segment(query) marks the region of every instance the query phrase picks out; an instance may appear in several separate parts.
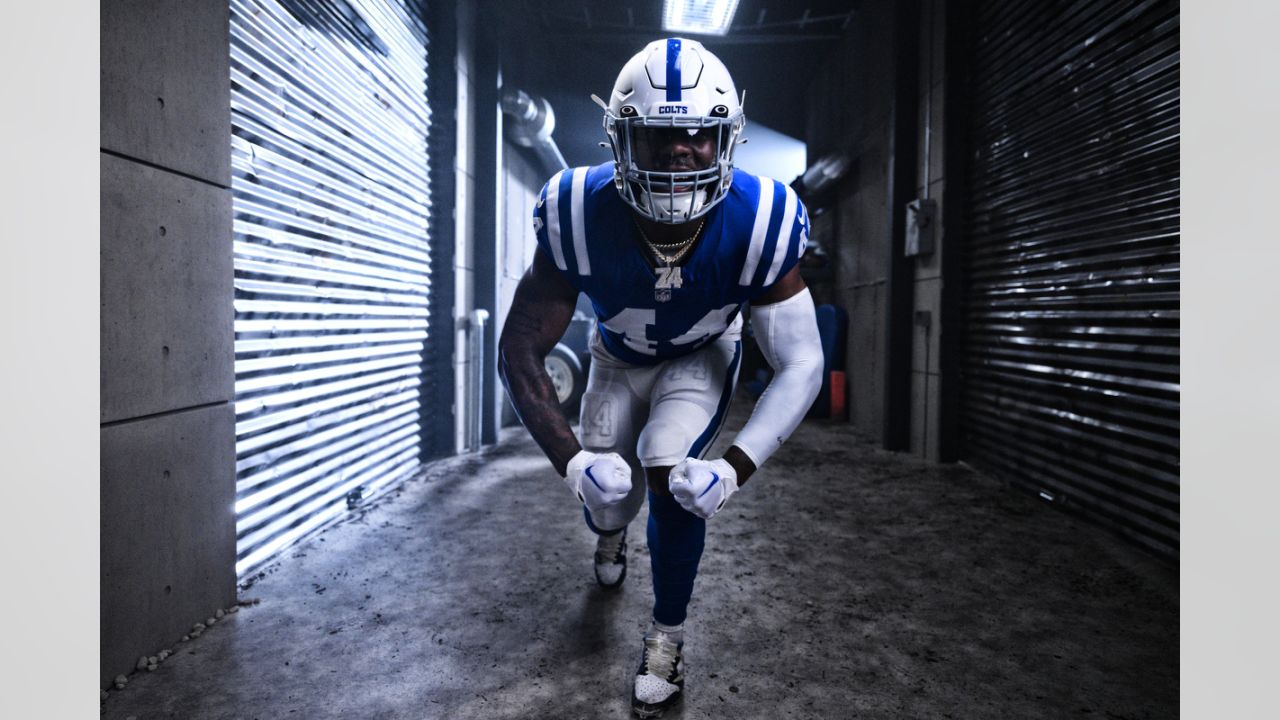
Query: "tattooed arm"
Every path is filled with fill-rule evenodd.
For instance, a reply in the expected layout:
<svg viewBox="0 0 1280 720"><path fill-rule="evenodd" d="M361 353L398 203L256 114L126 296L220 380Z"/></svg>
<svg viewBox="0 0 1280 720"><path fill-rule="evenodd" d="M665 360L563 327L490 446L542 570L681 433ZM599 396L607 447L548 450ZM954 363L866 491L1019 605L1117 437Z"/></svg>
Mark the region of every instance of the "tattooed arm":
<svg viewBox="0 0 1280 720"><path fill-rule="evenodd" d="M498 356L498 371L521 421L561 475L565 475L567 463L582 449L560 407L554 387L544 367L544 359L563 335L569 324L576 304L577 294L544 253L535 252L534 262L519 283L499 341Z"/></svg>

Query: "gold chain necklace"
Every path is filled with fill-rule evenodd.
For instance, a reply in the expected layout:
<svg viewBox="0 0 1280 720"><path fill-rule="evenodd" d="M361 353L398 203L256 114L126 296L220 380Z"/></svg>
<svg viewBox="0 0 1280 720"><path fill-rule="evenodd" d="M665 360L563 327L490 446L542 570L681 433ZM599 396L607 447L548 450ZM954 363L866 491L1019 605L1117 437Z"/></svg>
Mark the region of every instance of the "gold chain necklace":
<svg viewBox="0 0 1280 720"><path fill-rule="evenodd" d="M662 244L651 241L638 221L632 218L644 241L659 262L668 266L673 265L681 260L695 244L705 223L705 218L701 221L693 234L687 239L673 243ZM674 255L666 255L661 249L678 249Z"/></svg>
<svg viewBox="0 0 1280 720"><path fill-rule="evenodd" d="M656 302L669 302L673 296L673 290L683 287L682 267L676 264L694 247L705 222L704 217L691 237L685 240L673 243L659 245L650 241L638 220L633 215L633 220L643 240L660 264L655 270L654 298ZM660 248L679 248L674 255L666 255Z"/></svg>

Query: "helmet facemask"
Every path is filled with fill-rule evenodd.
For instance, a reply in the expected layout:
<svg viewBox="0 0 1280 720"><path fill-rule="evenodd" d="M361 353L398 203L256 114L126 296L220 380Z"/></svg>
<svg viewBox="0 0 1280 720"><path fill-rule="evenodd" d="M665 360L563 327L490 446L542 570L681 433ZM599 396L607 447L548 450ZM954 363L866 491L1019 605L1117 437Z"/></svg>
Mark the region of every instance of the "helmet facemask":
<svg viewBox="0 0 1280 720"><path fill-rule="evenodd" d="M620 116L606 111L604 124L613 149L620 195L639 214L657 222L672 224L686 223L704 215L725 195L732 181L732 155L745 120L740 110L732 117L715 116L715 110L727 111L721 107L716 108L711 116L641 116L627 105ZM690 143L704 148L709 145L709 152L693 151L687 163L671 157L672 133L688 133Z"/></svg>

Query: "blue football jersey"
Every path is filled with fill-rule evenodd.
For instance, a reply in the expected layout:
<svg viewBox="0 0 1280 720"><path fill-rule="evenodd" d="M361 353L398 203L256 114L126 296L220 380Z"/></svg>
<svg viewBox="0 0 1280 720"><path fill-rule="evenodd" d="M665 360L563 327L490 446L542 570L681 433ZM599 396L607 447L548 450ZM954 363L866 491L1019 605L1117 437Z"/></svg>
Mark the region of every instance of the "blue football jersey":
<svg viewBox="0 0 1280 720"><path fill-rule="evenodd" d="M760 295L797 264L810 236L807 211L791 188L774 180L736 170L726 197L706 214L700 242L681 264L682 285L671 289L670 300L658 301L654 295L659 274L650 266L631 211L616 191L612 163L560 171L543 187L533 217L539 251L546 253L574 288L588 296L597 317L597 330L606 349L620 361L647 366L692 352L720 336L738 316L743 304Z"/></svg>

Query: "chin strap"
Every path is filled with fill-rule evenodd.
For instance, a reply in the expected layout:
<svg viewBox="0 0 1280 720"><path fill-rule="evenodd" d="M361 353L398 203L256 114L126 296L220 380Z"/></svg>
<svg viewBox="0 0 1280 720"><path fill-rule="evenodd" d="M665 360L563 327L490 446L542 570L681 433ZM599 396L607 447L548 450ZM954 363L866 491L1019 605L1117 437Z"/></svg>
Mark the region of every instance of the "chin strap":
<svg viewBox="0 0 1280 720"><path fill-rule="evenodd" d="M668 209L666 218L658 216L659 209L654 207L653 199L658 198L668 198L672 195L657 193L646 193L642 190L638 191L632 188L638 200L637 205L644 205L648 211L646 217L657 222L669 224L681 224L690 222L705 214L704 209L709 210L707 206L707 196L710 191L709 187L687 193L676 193L674 197L678 199L685 196L690 197L688 209L683 212L683 216L676 220L677 215ZM700 202L694 196L701 194Z"/></svg>

